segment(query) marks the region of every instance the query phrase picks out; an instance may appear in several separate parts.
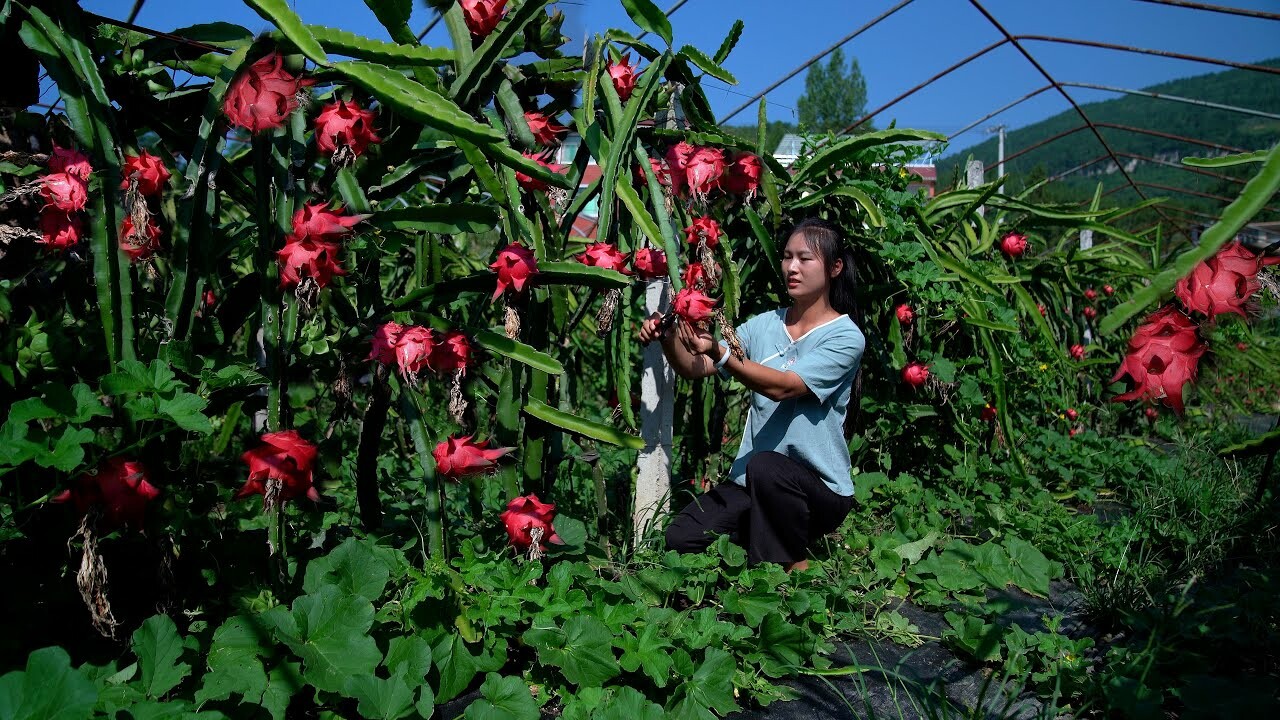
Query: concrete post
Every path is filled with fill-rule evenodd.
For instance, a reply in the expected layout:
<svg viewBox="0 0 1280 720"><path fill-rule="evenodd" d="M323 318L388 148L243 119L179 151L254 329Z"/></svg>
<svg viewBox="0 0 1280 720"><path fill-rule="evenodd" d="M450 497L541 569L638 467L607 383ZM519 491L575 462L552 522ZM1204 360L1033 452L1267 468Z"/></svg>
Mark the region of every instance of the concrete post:
<svg viewBox="0 0 1280 720"><path fill-rule="evenodd" d="M969 160L966 165L966 184L969 189L973 189L979 187L984 184L984 166L982 162L977 160ZM977 211L979 215L984 215L984 207L979 207Z"/></svg>
<svg viewBox="0 0 1280 720"><path fill-rule="evenodd" d="M1080 231L1079 246L1079 250L1085 250L1093 247L1093 231L1090 229L1084 229ZM1083 336L1084 344L1091 344L1092 338L1091 331L1086 324Z"/></svg>
<svg viewBox="0 0 1280 720"><path fill-rule="evenodd" d="M663 353L660 342L655 341L646 346L643 355L643 372L641 380L641 436L646 444L639 454L633 506L633 522L634 536L638 542L657 514L668 512L673 438L674 372ZM646 282L645 317L662 310L666 303L670 285L664 278Z"/></svg>

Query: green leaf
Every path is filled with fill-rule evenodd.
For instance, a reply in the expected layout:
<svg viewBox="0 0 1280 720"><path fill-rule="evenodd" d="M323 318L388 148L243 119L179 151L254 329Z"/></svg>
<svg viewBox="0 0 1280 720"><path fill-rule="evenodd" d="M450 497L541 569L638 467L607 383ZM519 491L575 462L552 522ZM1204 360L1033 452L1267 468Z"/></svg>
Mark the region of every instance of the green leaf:
<svg viewBox="0 0 1280 720"><path fill-rule="evenodd" d="M740 19L734 21L734 23L726 37L722 42L712 59L715 63L719 64L724 62L732 52L741 36L744 26L744 22Z"/></svg>
<svg viewBox="0 0 1280 720"><path fill-rule="evenodd" d="M398 65L444 65L452 62L456 59L455 52L446 48L438 48L420 45L404 45L367 38L345 30L317 25L307 25L307 29L320 44L330 53L393 66Z"/></svg>
<svg viewBox="0 0 1280 720"><path fill-rule="evenodd" d="M481 697L472 702L467 708L464 717L468 720L539 720L540 713L537 705L531 696L529 687L520 677L504 677L494 673L488 673L480 689Z"/></svg>
<svg viewBox="0 0 1280 720"><path fill-rule="evenodd" d="M659 689L665 687L671 678L672 664L670 653L672 645L668 640L668 631L663 624L656 622L649 622L635 635L623 635L620 645L624 651L618 663L626 672L634 672L641 667Z"/></svg>
<svg viewBox="0 0 1280 720"><path fill-rule="evenodd" d="M1203 168L1217 168L1234 166L1242 164L1265 162L1269 154L1269 150L1259 150L1251 152L1209 158L1187 157L1182 159L1182 163L1189 166Z"/></svg>
<svg viewBox="0 0 1280 720"><path fill-rule="evenodd" d="M895 548L894 551L897 555L912 565L919 562L924 554L939 539L939 533L935 531L931 531L924 537L916 541L905 543Z"/></svg>
<svg viewBox="0 0 1280 720"><path fill-rule="evenodd" d="M797 173L793 177L793 185L797 186L803 182L856 154L872 147L896 143L931 140L944 143L947 136L931 131L900 129L889 129L864 134L839 141L818 149Z"/></svg>
<svg viewBox="0 0 1280 720"><path fill-rule="evenodd" d="M522 638L526 644L537 649L539 664L558 669L568 681L582 687L596 687L619 674L621 670L612 648L612 632L598 619L589 615L580 615L567 620L561 628L545 628L537 626L525 632Z"/></svg>
<svg viewBox="0 0 1280 720"><path fill-rule="evenodd" d="M808 641L802 628L786 621L780 613L772 613L765 617L757 637L757 649L774 657L789 668L800 668L809 664L809 659L813 649Z"/></svg>
<svg viewBox="0 0 1280 720"><path fill-rule="evenodd" d="M661 706L649 700L644 694L632 687L620 686L622 687L611 687L612 694L604 702L591 716L592 720L663 720L665 713ZM671 658L667 658L668 664Z"/></svg>
<svg viewBox="0 0 1280 720"><path fill-rule="evenodd" d="M698 666L692 677L682 683L676 702L670 708L672 717L711 717L704 711L709 709L723 715L736 710L737 706L733 692L733 681L736 670L734 657L727 652L718 648L709 648L706 652L704 662Z"/></svg>
<svg viewBox="0 0 1280 720"><path fill-rule="evenodd" d="M722 67L714 60L708 57L696 47L689 45L685 45L680 50L678 55L690 62L709 75L725 83L732 85L738 84L736 77L731 73Z"/></svg>
<svg viewBox="0 0 1280 720"><path fill-rule="evenodd" d="M1135 292L1130 299L1115 308L1105 316L1099 325L1099 332L1104 335L1113 332L1125 322L1168 293L1180 279L1186 276L1201 262L1210 258L1227 242L1236 236L1243 227L1262 210L1280 188L1280 143L1269 151L1266 161L1255 176L1249 180L1236 199L1223 210L1219 220L1201 234L1198 245L1183 253L1145 287Z"/></svg>
<svg viewBox="0 0 1280 720"><path fill-rule="evenodd" d="M396 673L389 679L382 679L372 675L359 675L348 678L345 683L344 694L358 700L358 709L361 718L372 720L397 720L407 715L414 709L414 689L406 682L403 673Z"/></svg>
<svg viewBox="0 0 1280 720"><path fill-rule="evenodd" d="M411 80L395 70L377 63L350 61L334 63L333 68L351 81L369 92L390 107L412 119L447 133L456 134L482 145L502 141L505 135L497 129L477 121L452 102L433 90Z"/></svg>
<svg viewBox="0 0 1280 720"><path fill-rule="evenodd" d="M1049 593L1050 577L1052 565L1048 559L1032 544L1019 538L1010 536L1004 540L1003 545L1008 554L1012 582L1027 592L1042 597L1047 597Z"/></svg>
<svg viewBox="0 0 1280 720"><path fill-rule="evenodd" d="M191 665L179 662L183 653L183 641L172 619L164 615L156 615L145 621L132 635L132 648L140 663L142 688L148 697L160 699L191 673Z"/></svg>
<svg viewBox="0 0 1280 720"><path fill-rule="evenodd" d="M84 451L83 446L92 442L94 438L93 430L68 425L64 427L62 433L51 450L47 454L35 455L34 460L43 467L50 467L65 472L70 472L82 464L84 459Z"/></svg>
<svg viewBox="0 0 1280 720"><path fill-rule="evenodd" d="M285 661L279 663L269 671L267 688L262 698L261 705L268 710L274 720L285 720L286 711L293 696L301 692L305 686L302 677L301 664Z"/></svg>
<svg viewBox="0 0 1280 720"><path fill-rule="evenodd" d="M476 233L485 232L497 226L499 220L498 213L491 207L477 204L461 203L437 203L377 212L370 222L374 227L391 230L415 230L443 234Z"/></svg>
<svg viewBox="0 0 1280 720"><path fill-rule="evenodd" d="M79 671L71 667L69 654L60 647L49 647L35 651L28 657L25 670L16 670L0 677L0 720L80 720L91 717L99 693L93 683Z"/></svg>
<svg viewBox="0 0 1280 720"><path fill-rule="evenodd" d="M541 352L528 345L507 337L503 334L486 329L475 332L473 338L479 346L489 351L512 359L533 368L552 375L563 375L564 369L560 362L551 356Z"/></svg>
<svg viewBox="0 0 1280 720"><path fill-rule="evenodd" d="M439 680L436 690L436 701L441 704L455 697L469 686L477 671L475 658L467 649L462 637L455 633L449 633L432 648L434 665L437 669Z"/></svg>
<svg viewBox="0 0 1280 720"><path fill-rule="evenodd" d="M207 657L208 672L204 674L201 687L196 693L194 699L198 705L208 701L227 699L233 693L241 694L251 705L260 703L268 686L267 675L259 658L265 651L262 645L264 639L270 640L266 630L247 617L237 616L229 619L215 632Z"/></svg>
<svg viewBox="0 0 1280 720"><path fill-rule="evenodd" d="M186 430L208 434L213 430L210 419L202 413L207 405L207 401L199 396L191 393L179 392L169 399L160 399L158 406L158 413L168 417L181 428Z"/></svg>
<svg viewBox="0 0 1280 720"><path fill-rule="evenodd" d="M663 11L650 0L622 0L623 6L629 16L636 25L644 31L658 35L669 47L672 42L672 28L669 19Z"/></svg>
<svg viewBox="0 0 1280 720"><path fill-rule="evenodd" d="M583 418L552 407L534 398L529 398L523 409L527 415L572 433L629 449L638 450L644 448L644 442L640 437L623 432L611 426Z"/></svg>
<svg viewBox="0 0 1280 720"><path fill-rule="evenodd" d="M289 41L304 55L320 66L328 66L328 59L324 50L308 28L284 0L245 0L262 18L275 24Z"/></svg>
<svg viewBox="0 0 1280 720"><path fill-rule="evenodd" d="M314 560L307 567L303 588L306 593L314 593L326 586L333 586L345 594L364 598L372 602L380 597L390 579L390 567L368 547L367 542L354 538L348 538L330 553Z"/></svg>
<svg viewBox="0 0 1280 720"><path fill-rule="evenodd" d="M157 359L148 366L137 360L128 359L116 363L116 371L103 377L100 382L103 392L109 395L146 392L167 393L183 386L167 363Z"/></svg>
<svg viewBox="0 0 1280 720"><path fill-rule="evenodd" d="M392 637L383 663L392 675L400 673L413 685L422 684L432 665L432 649L425 639L416 635Z"/></svg>
<svg viewBox="0 0 1280 720"><path fill-rule="evenodd" d="M334 692L342 692L347 676L372 673L383 657L370 633L374 617L374 608L366 598L345 595L336 587L326 584L317 592L305 595L295 600L291 615L283 616L286 620L277 631L281 640L303 659L305 667L304 678L318 689Z"/></svg>

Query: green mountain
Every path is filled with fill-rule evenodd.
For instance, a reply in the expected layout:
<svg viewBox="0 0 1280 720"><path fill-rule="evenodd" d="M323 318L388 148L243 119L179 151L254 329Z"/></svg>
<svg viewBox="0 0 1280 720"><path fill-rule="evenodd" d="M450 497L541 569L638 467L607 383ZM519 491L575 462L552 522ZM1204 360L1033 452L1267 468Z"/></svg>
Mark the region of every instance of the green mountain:
<svg viewBox="0 0 1280 720"><path fill-rule="evenodd" d="M1169 207L1215 216L1227 203L1204 195L1234 198L1251 171L1247 166L1196 173L1179 166L1182 157L1220 155L1226 152L1169 138L1110 127L1098 129L1136 183L1184 189L1185 193L1147 186L1141 188L1147 197L1165 197ZM1093 122L1134 127L1250 151L1269 148L1280 140L1280 121L1223 110L1140 96L1126 96L1081 106ZM1280 77L1247 70L1230 70L1175 80L1148 87L1145 91L1280 114ZM1007 191L1016 192L1048 177L1063 173L1106 152L1086 127L1006 162ZM1064 202L1087 200L1101 182L1105 191L1127 184L1114 162L1107 158L1046 186L1033 195L1038 200ZM1006 156L1084 124L1073 109L1006 134ZM939 184L961 181L965 159L972 157L991 167L996 163L997 143L995 137L949 155L938 163ZM1105 202L1112 206L1131 204L1140 199L1131 188L1112 193ZM1168 209L1167 217L1193 223L1203 223L1209 219ZM1133 225L1150 224L1160 216L1145 210ZM1280 57L1255 64L1280 68ZM1280 213L1268 212L1258 219L1280 219ZM1133 158L1128 155L1144 156L1155 161Z"/></svg>

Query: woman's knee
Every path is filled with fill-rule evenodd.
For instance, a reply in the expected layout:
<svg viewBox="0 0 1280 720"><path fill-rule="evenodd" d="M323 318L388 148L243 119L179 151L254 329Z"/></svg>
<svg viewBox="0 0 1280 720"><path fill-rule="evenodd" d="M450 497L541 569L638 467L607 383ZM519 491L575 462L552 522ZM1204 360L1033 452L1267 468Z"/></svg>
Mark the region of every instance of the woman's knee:
<svg viewBox="0 0 1280 720"><path fill-rule="evenodd" d="M666 549L684 553L700 553L710 545L711 539L705 529L699 526L690 527L693 523L686 524L678 521L682 518L678 517L667 528L665 534L665 543Z"/></svg>
<svg viewBox="0 0 1280 720"><path fill-rule="evenodd" d="M755 493L773 487L781 473L781 471L789 460L786 456L775 451L760 451L755 453L749 458L746 469L746 477L749 488Z"/></svg>

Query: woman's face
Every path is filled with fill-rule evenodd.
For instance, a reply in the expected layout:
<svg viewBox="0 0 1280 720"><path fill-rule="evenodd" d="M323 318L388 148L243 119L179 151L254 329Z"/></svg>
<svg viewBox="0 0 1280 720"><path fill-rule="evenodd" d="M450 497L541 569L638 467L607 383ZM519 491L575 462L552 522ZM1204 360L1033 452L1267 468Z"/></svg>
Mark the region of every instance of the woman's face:
<svg viewBox="0 0 1280 720"><path fill-rule="evenodd" d="M835 265L829 272L824 266L821 254L810 246L803 233L796 233L789 238L783 252L782 263L782 273L787 285L788 294L794 299L805 299L817 296L825 297L829 291L831 279L840 272L840 262L837 258Z"/></svg>

